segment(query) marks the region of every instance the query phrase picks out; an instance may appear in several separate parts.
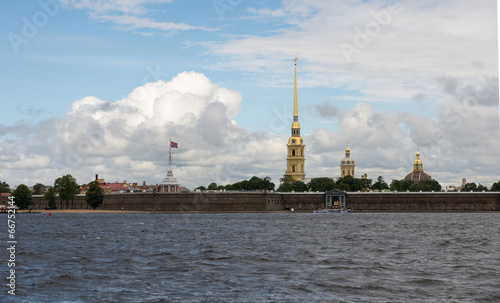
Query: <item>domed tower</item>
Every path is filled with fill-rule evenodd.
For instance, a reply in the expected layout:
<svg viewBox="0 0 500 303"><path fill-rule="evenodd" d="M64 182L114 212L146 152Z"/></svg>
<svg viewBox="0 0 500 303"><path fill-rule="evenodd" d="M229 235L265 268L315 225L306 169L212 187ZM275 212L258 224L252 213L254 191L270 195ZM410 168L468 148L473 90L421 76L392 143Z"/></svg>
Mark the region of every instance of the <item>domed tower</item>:
<svg viewBox="0 0 500 303"><path fill-rule="evenodd" d="M305 145L300 135L300 126L298 120L297 88L296 65L297 57L294 61L295 65L294 92L294 104L293 121L291 131L291 136L289 139L287 146L287 167L286 174L291 176L295 181L302 181L305 176L305 164L304 149Z"/></svg>
<svg viewBox="0 0 500 303"><path fill-rule="evenodd" d="M345 157L341 162L341 166L340 164L341 170L341 177L343 178L347 176L351 176L355 179L355 162L354 160L350 158L350 150L347 145L347 147L345 150Z"/></svg>
<svg viewBox="0 0 500 303"><path fill-rule="evenodd" d="M413 166L413 171L406 176L404 180L405 181L411 181L415 183L423 182L428 180L432 180L431 176L430 176L426 173L423 170L423 166L422 162L420 158L420 154L418 149L417 147L416 159Z"/></svg>

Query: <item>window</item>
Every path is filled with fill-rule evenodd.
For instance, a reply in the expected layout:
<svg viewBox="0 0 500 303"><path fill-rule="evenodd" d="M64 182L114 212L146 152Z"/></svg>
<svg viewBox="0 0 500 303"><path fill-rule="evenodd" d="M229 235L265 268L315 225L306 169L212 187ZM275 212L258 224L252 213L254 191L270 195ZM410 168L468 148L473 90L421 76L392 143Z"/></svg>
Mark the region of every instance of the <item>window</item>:
<svg viewBox="0 0 500 303"><path fill-rule="evenodd" d="M295 172L295 166L292 166L292 172Z"/></svg>
<svg viewBox="0 0 500 303"><path fill-rule="evenodd" d="M292 150L292 156L295 156L295 150Z"/></svg>

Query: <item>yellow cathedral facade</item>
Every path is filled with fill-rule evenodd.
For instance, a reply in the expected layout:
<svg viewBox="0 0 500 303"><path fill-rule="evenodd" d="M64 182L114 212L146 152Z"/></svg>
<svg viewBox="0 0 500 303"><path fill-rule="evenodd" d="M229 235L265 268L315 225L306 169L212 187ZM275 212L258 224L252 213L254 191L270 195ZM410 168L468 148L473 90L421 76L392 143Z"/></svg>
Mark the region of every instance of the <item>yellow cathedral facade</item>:
<svg viewBox="0 0 500 303"><path fill-rule="evenodd" d="M305 177L305 162L304 149L305 145L301 136L300 135L300 125L298 121L298 115L297 92L297 82L296 63L299 58L295 58L294 62L295 66L294 91L294 100L293 119L291 131L291 136L288 141L287 148L287 167L286 174L292 177L296 181L302 181Z"/></svg>

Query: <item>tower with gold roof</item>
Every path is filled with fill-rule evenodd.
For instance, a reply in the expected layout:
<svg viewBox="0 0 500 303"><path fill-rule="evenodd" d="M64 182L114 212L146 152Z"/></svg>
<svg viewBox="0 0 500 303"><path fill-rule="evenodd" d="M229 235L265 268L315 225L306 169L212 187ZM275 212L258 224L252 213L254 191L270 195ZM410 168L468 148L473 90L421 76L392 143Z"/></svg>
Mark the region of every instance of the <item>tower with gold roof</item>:
<svg viewBox="0 0 500 303"><path fill-rule="evenodd" d="M355 162L354 160L350 158L350 150L348 146L347 147L345 151L345 157L341 162L341 166L340 164L341 170L341 177L343 178L347 176L351 176L355 179Z"/></svg>
<svg viewBox="0 0 500 303"><path fill-rule="evenodd" d="M420 154L418 148L417 149L416 158L414 162L413 169L413 171L406 176L404 180L405 181L411 181L415 183L423 182L428 180L432 180L431 176L424 172L422 162L420 158Z"/></svg>
<svg viewBox="0 0 500 303"><path fill-rule="evenodd" d="M294 62L295 66L294 91L294 100L293 121L291 131L291 136L289 139L287 146L287 167L286 174L292 177L296 181L300 181L304 179L305 175L305 164L304 149L305 145L300 135L300 125L298 121L297 87L296 64L298 58L295 58Z"/></svg>

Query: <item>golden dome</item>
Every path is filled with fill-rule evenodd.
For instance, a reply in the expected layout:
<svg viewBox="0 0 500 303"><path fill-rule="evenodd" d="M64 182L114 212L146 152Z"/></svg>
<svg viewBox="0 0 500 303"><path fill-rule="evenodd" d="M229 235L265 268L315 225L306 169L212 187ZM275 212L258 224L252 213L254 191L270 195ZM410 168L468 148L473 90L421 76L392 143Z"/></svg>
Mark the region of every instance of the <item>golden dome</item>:
<svg viewBox="0 0 500 303"><path fill-rule="evenodd" d="M416 159L413 166L413 171L406 176L404 180L407 181L412 181L415 183L421 182L423 181L432 180L431 176L424 172L422 162L420 158L420 154L417 147Z"/></svg>

